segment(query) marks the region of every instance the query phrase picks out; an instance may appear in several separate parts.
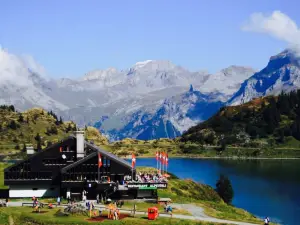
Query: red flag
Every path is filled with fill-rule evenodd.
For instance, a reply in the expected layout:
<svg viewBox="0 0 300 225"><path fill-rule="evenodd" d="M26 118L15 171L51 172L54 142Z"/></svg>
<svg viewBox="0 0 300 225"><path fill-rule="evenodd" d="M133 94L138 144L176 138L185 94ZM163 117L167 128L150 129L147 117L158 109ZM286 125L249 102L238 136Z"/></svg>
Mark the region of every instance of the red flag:
<svg viewBox="0 0 300 225"><path fill-rule="evenodd" d="M160 162L162 159L162 154L163 153L159 152L159 158Z"/></svg>
<svg viewBox="0 0 300 225"><path fill-rule="evenodd" d="M61 153L63 148L61 147L60 147L59 150Z"/></svg>
<svg viewBox="0 0 300 225"><path fill-rule="evenodd" d="M136 158L134 154L132 152L132 168L134 168L136 163Z"/></svg>
<svg viewBox="0 0 300 225"><path fill-rule="evenodd" d="M156 155L156 160L158 160L159 156L159 152L157 150Z"/></svg>
<svg viewBox="0 0 300 225"><path fill-rule="evenodd" d="M168 154L166 154L166 159L165 162L166 160L166 165L168 165Z"/></svg>
<svg viewBox="0 0 300 225"><path fill-rule="evenodd" d="M163 151L162 156L162 164L165 164L165 153Z"/></svg>
<svg viewBox="0 0 300 225"><path fill-rule="evenodd" d="M102 165L102 160L101 155L102 154L98 153L98 167L99 169Z"/></svg>

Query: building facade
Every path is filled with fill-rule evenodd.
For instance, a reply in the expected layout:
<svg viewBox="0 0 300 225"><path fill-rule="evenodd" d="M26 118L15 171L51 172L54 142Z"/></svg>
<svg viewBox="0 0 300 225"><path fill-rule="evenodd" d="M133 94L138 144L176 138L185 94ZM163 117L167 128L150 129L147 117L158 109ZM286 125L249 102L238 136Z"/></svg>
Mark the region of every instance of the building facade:
<svg viewBox="0 0 300 225"><path fill-rule="evenodd" d="M4 174L4 181L5 185L9 186L9 197L13 198L26 197L55 197L60 196L74 198L81 198L82 192L87 193L87 197L95 199L97 194L106 195L112 192L116 192L116 183L120 183L124 180L124 176L128 176L135 175L135 169L133 170L128 162L84 140L84 131L77 131L75 135L67 138L51 146L40 152L33 154L29 149L28 154L28 158L5 169ZM103 165L98 169L98 158L100 152ZM109 178L110 182L104 182L100 181L104 178Z"/></svg>
<svg viewBox="0 0 300 225"><path fill-rule="evenodd" d="M136 170L132 168L130 163L84 140L84 131L76 131L75 134L59 142L48 147L43 151L36 153L30 149L27 150L28 157L24 160L17 163L5 169L4 174L4 184L9 186L9 198L40 197L56 197L60 196L64 198L77 199L82 199L84 195L86 199L107 198L116 199L157 198L157 188L167 188L167 183L135 183ZM130 177L132 181L124 183L124 177ZM102 166L98 167L99 156L101 157Z"/></svg>

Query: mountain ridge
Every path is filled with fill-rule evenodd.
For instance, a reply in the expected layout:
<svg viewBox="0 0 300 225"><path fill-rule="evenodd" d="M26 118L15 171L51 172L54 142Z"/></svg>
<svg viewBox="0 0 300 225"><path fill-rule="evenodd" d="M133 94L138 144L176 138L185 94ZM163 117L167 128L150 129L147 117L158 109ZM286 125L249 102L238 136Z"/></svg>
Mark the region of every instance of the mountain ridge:
<svg viewBox="0 0 300 225"><path fill-rule="evenodd" d="M199 115L205 114L206 106L200 96L188 99L185 95L192 84L194 91L198 91L207 96L208 105L221 102L226 102L234 91L238 89L243 80L249 77L254 72L251 68L232 66L215 74L211 74L202 71L192 72L167 60L155 60L139 62L125 70L119 70L112 68L91 71L78 79L63 78L57 80L42 76L38 73L41 67L31 59L30 64L6 52L2 52L2 57L0 58L0 86L2 90L0 94L0 104L14 104L20 111L37 106L54 111L66 120L74 120L79 126L90 125L96 125L104 117L108 119L101 122L99 129L107 135L115 132L115 138L126 137L137 137L141 135L147 139L147 134L142 135L140 129L136 128L136 134L133 127L144 125L136 120L135 113L140 111L140 115L148 115L150 121L142 120L150 126L153 122L154 129L146 131L150 134L156 133L155 126L158 119L163 125L157 132L164 130L162 137L171 137L175 134L179 134L189 126L203 120L203 118L194 119L197 112L193 112L193 116L178 112L179 109L190 113L198 103ZM11 81L3 79L5 71L1 70L5 67L11 68L13 76L9 76ZM24 78L31 85L23 86L18 86L19 77ZM166 102L173 106L168 108ZM161 137L154 134L150 137ZM18 72L14 72L13 68L17 68ZM118 132L123 132L123 134L117 135ZM130 127L131 131L124 129ZM172 134L168 135L168 129ZM17 66L13 65L15 60Z"/></svg>

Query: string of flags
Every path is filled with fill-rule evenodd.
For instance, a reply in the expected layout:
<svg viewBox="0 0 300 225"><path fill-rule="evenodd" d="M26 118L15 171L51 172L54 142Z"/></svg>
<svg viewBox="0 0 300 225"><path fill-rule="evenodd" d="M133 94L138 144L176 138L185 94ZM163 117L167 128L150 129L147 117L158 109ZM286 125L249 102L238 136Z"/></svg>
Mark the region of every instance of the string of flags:
<svg viewBox="0 0 300 225"><path fill-rule="evenodd" d="M157 151L156 153L157 169L160 173L167 172L169 160L168 155L168 153L164 152Z"/></svg>
<svg viewBox="0 0 300 225"><path fill-rule="evenodd" d="M157 151L155 155L157 163L157 168L158 172L162 174L162 173L166 172L167 173L168 166L169 164L169 160L168 153L164 152ZM132 170L133 170L136 164L136 156L132 153L131 161L132 165Z"/></svg>

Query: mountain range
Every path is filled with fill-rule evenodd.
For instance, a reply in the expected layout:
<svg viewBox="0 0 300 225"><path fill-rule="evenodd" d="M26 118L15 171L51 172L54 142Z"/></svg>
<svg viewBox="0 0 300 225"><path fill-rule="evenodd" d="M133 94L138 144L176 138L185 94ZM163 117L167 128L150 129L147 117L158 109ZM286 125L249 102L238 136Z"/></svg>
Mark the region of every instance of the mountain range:
<svg viewBox="0 0 300 225"><path fill-rule="evenodd" d="M14 105L20 111L37 106L53 111L65 120L74 120L79 126L90 125L95 126L111 140L119 140L127 137L147 140L158 138L172 138L179 135L190 127L207 119L219 110L223 105L236 105L250 100L254 97L279 93L283 90L288 91L299 87L300 74L297 59L292 51L287 50L271 58L266 68L258 72L249 67L231 66L213 74L205 71L199 71L193 72L165 60L150 60L139 62L127 69L123 70L112 68L91 71L76 79L65 78L53 79L48 76L43 68L30 57L22 57L14 55L1 48L0 53L0 104Z"/></svg>

